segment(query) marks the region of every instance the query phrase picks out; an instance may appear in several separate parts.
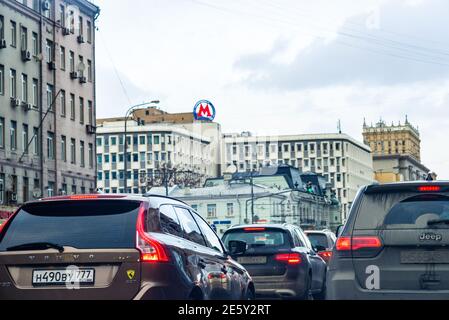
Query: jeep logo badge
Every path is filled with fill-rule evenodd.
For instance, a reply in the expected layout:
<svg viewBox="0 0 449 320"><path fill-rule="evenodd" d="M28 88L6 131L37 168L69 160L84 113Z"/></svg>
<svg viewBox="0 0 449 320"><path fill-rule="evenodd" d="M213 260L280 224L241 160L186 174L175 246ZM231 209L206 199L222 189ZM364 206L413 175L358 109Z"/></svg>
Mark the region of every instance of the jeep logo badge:
<svg viewBox="0 0 449 320"><path fill-rule="evenodd" d="M442 241L442 236L441 234L429 233L424 233L420 235L419 240L422 241L438 241L438 242Z"/></svg>

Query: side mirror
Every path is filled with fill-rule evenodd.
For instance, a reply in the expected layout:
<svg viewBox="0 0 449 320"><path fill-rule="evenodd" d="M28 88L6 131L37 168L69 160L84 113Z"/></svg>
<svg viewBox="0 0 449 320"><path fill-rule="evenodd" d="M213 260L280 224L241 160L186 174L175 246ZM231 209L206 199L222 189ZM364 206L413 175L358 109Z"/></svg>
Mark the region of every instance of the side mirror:
<svg viewBox="0 0 449 320"><path fill-rule="evenodd" d="M336 232L336 237L339 238L342 233L344 229L344 225L341 225L337 227Z"/></svg>
<svg viewBox="0 0 449 320"><path fill-rule="evenodd" d="M243 254L246 252L247 248L247 243L243 241L233 240L228 242L228 250L230 255L234 255Z"/></svg>

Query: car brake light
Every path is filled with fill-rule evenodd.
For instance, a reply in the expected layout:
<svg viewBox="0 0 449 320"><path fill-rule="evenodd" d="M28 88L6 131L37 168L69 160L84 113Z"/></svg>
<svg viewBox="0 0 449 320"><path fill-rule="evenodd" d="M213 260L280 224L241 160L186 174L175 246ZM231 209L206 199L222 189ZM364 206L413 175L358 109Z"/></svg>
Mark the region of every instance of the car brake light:
<svg viewBox="0 0 449 320"><path fill-rule="evenodd" d="M365 248L378 248L382 247L382 243L379 237L371 236L363 236L359 237L341 237L337 240L336 247L337 251L353 251Z"/></svg>
<svg viewBox="0 0 449 320"><path fill-rule="evenodd" d="M324 259L324 260L329 259L332 257L332 251L321 251L323 252L319 252L318 255Z"/></svg>
<svg viewBox="0 0 449 320"><path fill-rule="evenodd" d="M441 191L441 187L439 186L421 186L417 189L421 192L437 192Z"/></svg>
<svg viewBox="0 0 449 320"><path fill-rule="evenodd" d="M297 253L289 253L285 254L280 254L276 255L275 260L281 262L286 262L291 265L294 265L299 264L302 262L301 255Z"/></svg>
<svg viewBox="0 0 449 320"><path fill-rule="evenodd" d="M145 226L145 214L146 210L144 205L142 204L139 210L136 229L137 231L136 241L136 245L137 249L141 252L141 261L144 262L157 263L164 262L168 262L169 260L167 253L163 245L156 240L149 237L145 231L144 224Z"/></svg>
<svg viewBox="0 0 449 320"><path fill-rule="evenodd" d="M245 233L246 232L250 232L265 231L266 229L267 228L259 227L247 227L249 228L244 228Z"/></svg>

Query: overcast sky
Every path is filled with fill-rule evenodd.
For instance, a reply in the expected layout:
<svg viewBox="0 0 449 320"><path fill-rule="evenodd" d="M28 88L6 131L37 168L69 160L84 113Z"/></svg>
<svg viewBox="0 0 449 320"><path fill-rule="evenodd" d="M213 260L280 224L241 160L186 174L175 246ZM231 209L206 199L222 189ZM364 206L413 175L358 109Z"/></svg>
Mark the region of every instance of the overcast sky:
<svg viewBox="0 0 449 320"><path fill-rule="evenodd" d="M251 131L256 134L332 133L337 131L337 121L341 120L342 130L360 141L364 117L369 124L383 118L387 123L404 121L407 114L411 123L420 128L422 140L422 155L424 164L439 174L440 178L449 179L449 155L447 137L449 130L449 0L232 0L96 0L102 11L98 21L97 44L97 117L123 116L128 106L145 101L159 99L161 108L169 112L190 112L198 99L210 99L217 109L217 121L222 124L224 132Z"/></svg>

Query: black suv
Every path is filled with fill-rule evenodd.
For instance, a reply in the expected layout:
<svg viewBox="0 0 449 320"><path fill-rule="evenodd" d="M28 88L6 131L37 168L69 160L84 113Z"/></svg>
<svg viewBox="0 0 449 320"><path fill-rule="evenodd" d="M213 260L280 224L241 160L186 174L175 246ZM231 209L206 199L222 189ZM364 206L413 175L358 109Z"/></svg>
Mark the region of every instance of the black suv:
<svg viewBox="0 0 449 320"><path fill-rule="evenodd" d="M327 283L327 299L448 299L449 295L449 182L415 182L366 186L358 194L351 209L348 220L337 241L329 267Z"/></svg>
<svg viewBox="0 0 449 320"><path fill-rule="evenodd" d="M255 296L252 280L244 268L230 258L219 238L211 228L191 207L177 200L154 196L147 197L112 195L79 195L81 196L58 197L25 204L10 220L0 227L0 299L147 299L251 299Z"/></svg>
<svg viewBox="0 0 449 320"><path fill-rule="evenodd" d="M299 227L289 224L277 225L266 224L268 225L250 225L233 227L226 231L223 237L224 246L232 248L232 256L248 270L256 285L256 294L263 297L310 299L314 294L316 298L324 298L325 290L326 264L313 247L307 237ZM236 251L233 247L237 242L241 243L240 249Z"/></svg>

